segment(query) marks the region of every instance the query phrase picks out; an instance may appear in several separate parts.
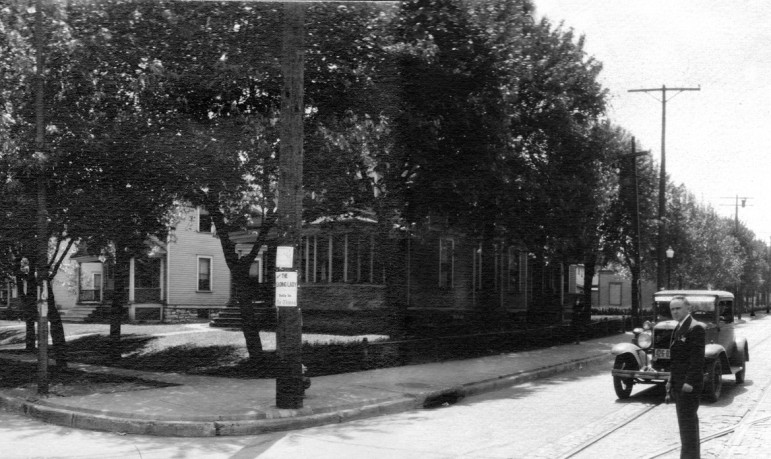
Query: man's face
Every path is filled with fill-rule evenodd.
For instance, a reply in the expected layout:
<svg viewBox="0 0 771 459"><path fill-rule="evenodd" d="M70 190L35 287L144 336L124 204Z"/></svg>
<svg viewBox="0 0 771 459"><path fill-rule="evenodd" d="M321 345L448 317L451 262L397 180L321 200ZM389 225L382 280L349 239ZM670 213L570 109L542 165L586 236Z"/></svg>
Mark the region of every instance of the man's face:
<svg viewBox="0 0 771 459"><path fill-rule="evenodd" d="M686 306L684 301L677 299L670 302L670 309L673 320L681 321L687 316L689 312L689 308Z"/></svg>

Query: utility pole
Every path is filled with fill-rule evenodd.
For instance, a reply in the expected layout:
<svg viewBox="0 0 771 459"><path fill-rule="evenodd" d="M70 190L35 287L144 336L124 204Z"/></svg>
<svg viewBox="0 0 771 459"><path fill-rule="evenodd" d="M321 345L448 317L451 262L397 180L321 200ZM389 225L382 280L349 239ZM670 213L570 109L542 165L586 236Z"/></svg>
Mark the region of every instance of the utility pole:
<svg viewBox="0 0 771 459"><path fill-rule="evenodd" d="M36 64L35 102L36 124L35 151L33 161L37 161L37 239L37 258L35 269L37 290L38 316L38 394L47 395L49 390L48 359L48 328L47 305L48 260L48 225L46 179L46 159L44 129L44 93L43 50L44 46L42 0L35 0L35 42Z"/></svg>
<svg viewBox="0 0 771 459"><path fill-rule="evenodd" d="M302 409L304 392L302 366L302 321L298 298L298 274L303 187L302 182L303 169L304 59L304 5L300 3L284 3L282 63L283 85L280 117L279 186L279 246L277 250L276 273L277 338L277 352L280 363L280 374L276 380L276 407L284 409Z"/></svg>
<svg viewBox="0 0 771 459"><path fill-rule="evenodd" d="M661 165L659 189L659 221L658 223L659 231L657 247L657 289L661 290L666 282L664 269L665 261L666 239L666 226L665 222L666 212L666 157L665 153L666 125L666 113L667 91L675 91L678 93L685 91L699 91L701 87L693 88L668 88L663 84L661 88L643 89L636 89L628 90L628 92L661 92L662 114L661 147Z"/></svg>
<svg viewBox="0 0 771 459"><path fill-rule="evenodd" d="M722 199L731 199L735 200L734 206L735 208L735 236L738 241L739 235L739 224L738 215L739 203L741 200L741 207L743 208L747 207L747 200L752 199L751 197L743 196L739 196L738 194L734 197L722 197ZM735 285L735 302L738 319L741 319L741 314L744 308L744 299L742 289L741 276Z"/></svg>
<svg viewBox="0 0 771 459"><path fill-rule="evenodd" d="M630 156L633 163L633 184L635 196L634 224L635 230L635 250L633 276L634 283L633 288L633 298L632 313L633 327L639 326L642 301L641 269L641 262L642 258L641 249L640 214L639 205L639 191L637 167L637 157L651 154L650 151L636 151L635 137L632 137L631 144L631 153L627 156Z"/></svg>

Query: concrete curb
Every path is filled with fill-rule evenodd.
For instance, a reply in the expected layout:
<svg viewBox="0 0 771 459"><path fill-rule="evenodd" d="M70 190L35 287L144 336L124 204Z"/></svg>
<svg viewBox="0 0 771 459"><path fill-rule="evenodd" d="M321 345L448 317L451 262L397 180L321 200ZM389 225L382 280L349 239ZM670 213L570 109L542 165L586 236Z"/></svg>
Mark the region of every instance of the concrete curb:
<svg viewBox="0 0 771 459"><path fill-rule="evenodd" d="M396 413L454 402L468 396L495 391L526 382L600 363L610 357L610 351L595 355L533 370L504 375L494 378L422 393L394 397L356 407L349 406L322 410L315 413L307 409L295 410L283 410L276 416L261 415L246 419L242 416L235 416L231 419L217 418L203 419L199 416L192 419L166 420L144 419L115 412L97 413L92 410L81 410L41 400L27 400L17 397L0 394L0 408L38 419L45 422L74 428L142 435L192 437L237 436L300 429Z"/></svg>
<svg viewBox="0 0 771 459"><path fill-rule="evenodd" d="M533 370L504 375L498 377L457 386L429 393L421 405L425 407L438 405L444 399L454 399L458 400L465 397L496 391L527 382L565 372L577 370L587 366L593 365L603 362L611 355L609 351L600 354Z"/></svg>

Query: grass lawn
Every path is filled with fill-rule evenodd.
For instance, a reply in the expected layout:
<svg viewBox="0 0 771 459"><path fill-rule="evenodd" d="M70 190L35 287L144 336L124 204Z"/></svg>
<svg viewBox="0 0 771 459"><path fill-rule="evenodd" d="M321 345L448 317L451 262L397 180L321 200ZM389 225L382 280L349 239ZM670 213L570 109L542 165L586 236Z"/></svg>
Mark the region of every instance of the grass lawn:
<svg viewBox="0 0 771 459"><path fill-rule="evenodd" d="M274 332L260 331L263 350L267 351L263 364L258 367L245 365L247 354L244 337L241 331L209 327L208 322L187 324L128 324L121 327L121 352L123 359L116 366L148 371L162 371L242 377L270 377L274 375L276 340ZM64 328L70 360L98 364L106 364L109 347L109 324L85 324L65 323ZM312 334L303 334L303 343L320 344L359 342L366 337L370 342L386 339L384 335L365 335L351 336ZM23 322L0 321L0 345L23 344L25 329Z"/></svg>

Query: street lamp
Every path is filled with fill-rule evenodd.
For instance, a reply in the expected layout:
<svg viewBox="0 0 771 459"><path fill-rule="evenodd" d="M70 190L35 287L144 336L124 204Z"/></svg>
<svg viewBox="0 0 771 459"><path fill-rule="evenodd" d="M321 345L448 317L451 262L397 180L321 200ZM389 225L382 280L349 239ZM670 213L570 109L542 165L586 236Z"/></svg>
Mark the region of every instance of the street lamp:
<svg viewBox="0 0 771 459"><path fill-rule="evenodd" d="M669 290L671 287L670 283L671 281L671 265L672 259L674 255L674 251L670 246L666 251L667 262L668 266L667 289Z"/></svg>

